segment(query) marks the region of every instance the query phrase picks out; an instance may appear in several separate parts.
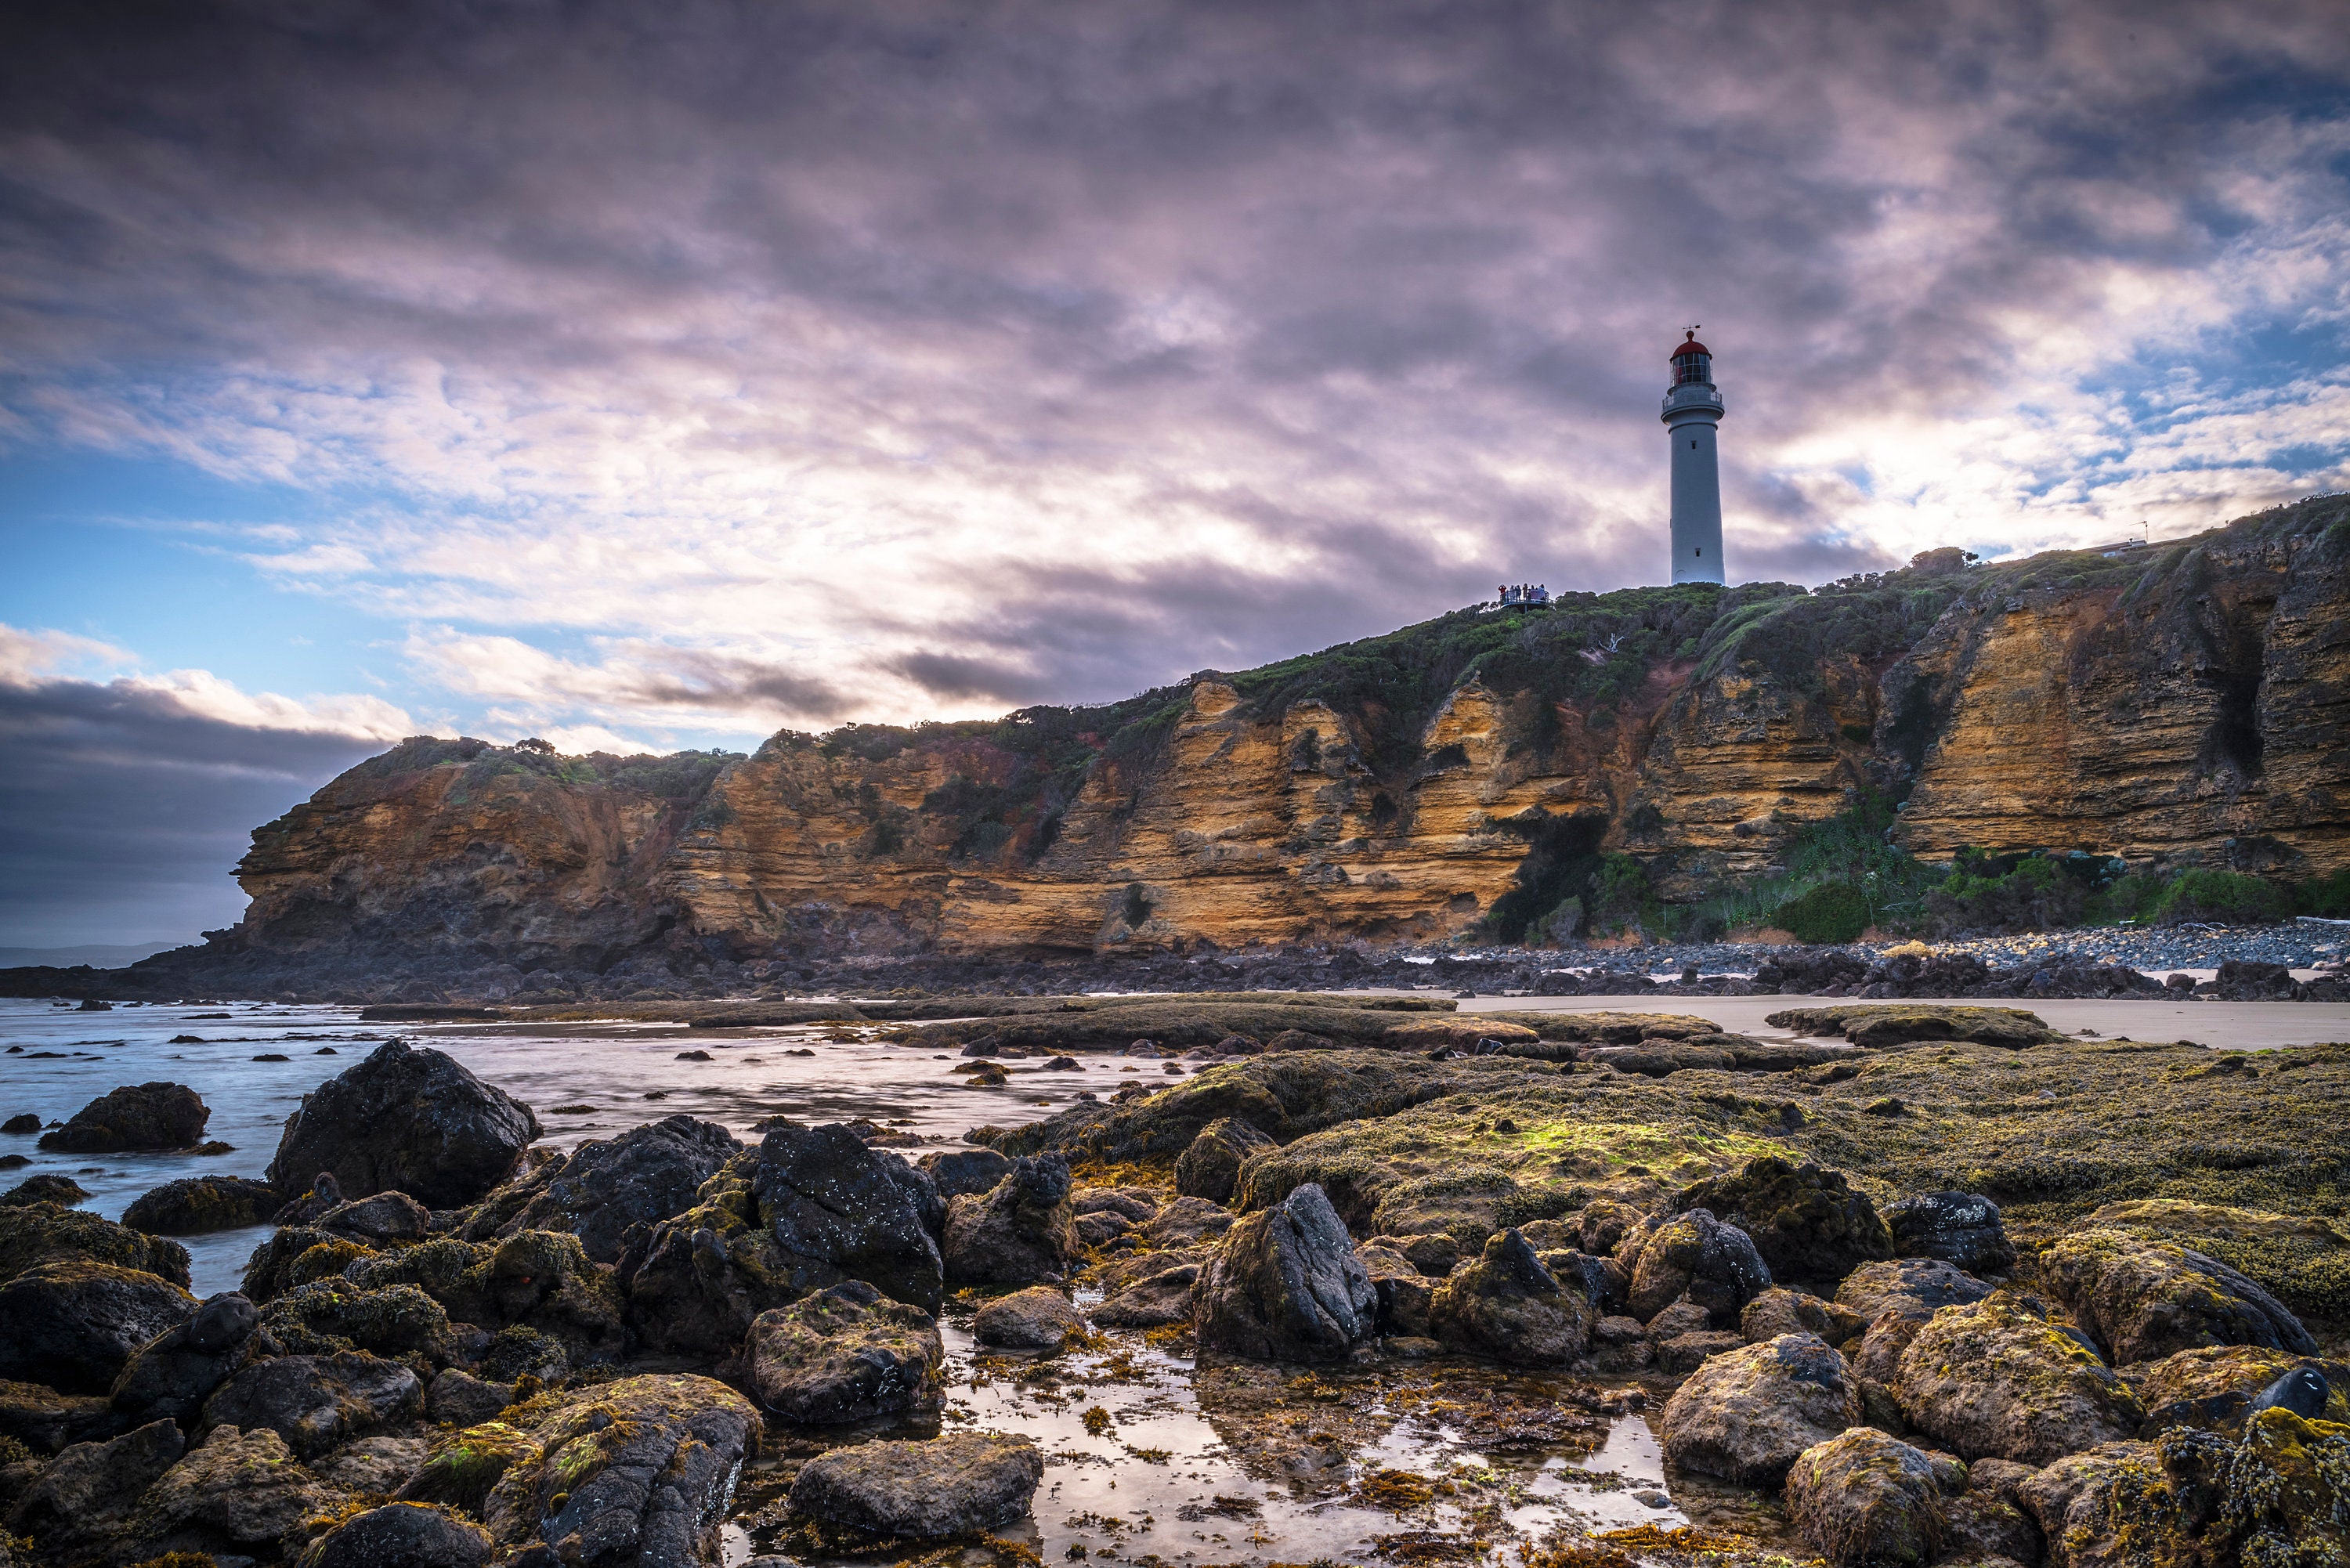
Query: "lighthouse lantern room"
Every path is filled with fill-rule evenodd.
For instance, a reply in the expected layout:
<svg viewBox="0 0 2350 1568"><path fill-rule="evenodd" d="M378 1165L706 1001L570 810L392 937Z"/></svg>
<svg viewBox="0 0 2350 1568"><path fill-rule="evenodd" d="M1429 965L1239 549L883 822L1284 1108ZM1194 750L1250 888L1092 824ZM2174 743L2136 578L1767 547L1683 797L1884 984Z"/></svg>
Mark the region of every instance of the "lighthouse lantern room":
<svg viewBox="0 0 2350 1568"><path fill-rule="evenodd" d="M1671 353L1672 382L1664 400L1661 416L1670 436L1670 511L1671 582L1725 583L1721 546L1722 535L1716 431L1725 409L1712 378L1710 350L1697 339L1694 326Z"/></svg>

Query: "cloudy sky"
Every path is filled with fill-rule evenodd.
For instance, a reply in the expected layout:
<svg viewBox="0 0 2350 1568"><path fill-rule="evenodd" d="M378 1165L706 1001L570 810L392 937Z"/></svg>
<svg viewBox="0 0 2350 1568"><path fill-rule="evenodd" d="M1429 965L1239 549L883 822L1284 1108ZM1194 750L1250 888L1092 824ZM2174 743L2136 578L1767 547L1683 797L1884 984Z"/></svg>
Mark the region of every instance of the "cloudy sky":
<svg viewBox="0 0 2350 1568"><path fill-rule="evenodd" d="M2151 530L2159 538L2350 481L2350 31L2331 4L795 4L789 0L9 6L0 57L0 944L178 938L234 918L244 831L390 739L428 731L618 750L750 745L767 732L1110 698L1205 667L1234 668L1429 617L1520 579L1595 590L1658 580L1663 570L1665 355L1700 322L1726 395L1724 499L1732 578L1818 582L1950 542L1995 555Z"/></svg>

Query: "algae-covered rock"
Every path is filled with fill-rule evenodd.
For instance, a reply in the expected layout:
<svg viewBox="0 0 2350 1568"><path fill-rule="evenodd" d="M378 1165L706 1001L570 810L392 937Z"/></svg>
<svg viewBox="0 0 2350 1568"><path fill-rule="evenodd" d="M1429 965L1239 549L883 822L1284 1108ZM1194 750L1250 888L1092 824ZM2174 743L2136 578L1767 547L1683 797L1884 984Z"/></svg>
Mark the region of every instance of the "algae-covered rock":
<svg viewBox="0 0 2350 1568"><path fill-rule="evenodd" d="M1999 1206L1980 1194L1939 1190L1901 1199L1887 1206L1883 1216L1892 1233L1895 1252L1900 1257L1939 1260L1973 1275L2005 1275L2014 1267L2015 1251L2006 1234Z"/></svg>
<svg viewBox="0 0 2350 1568"><path fill-rule="evenodd" d="M1111 1291L1091 1312L1093 1321L1103 1327L1146 1328L1164 1326L1191 1320L1193 1291L1205 1265L1199 1259L1181 1254L1148 1254L1141 1260L1149 1268Z"/></svg>
<svg viewBox="0 0 2350 1568"><path fill-rule="evenodd" d="M432 1231L432 1222L430 1211L410 1195L393 1189L339 1203L309 1220L311 1225L332 1235L347 1236L376 1248L421 1241Z"/></svg>
<svg viewBox="0 0 2350 1568"><path fill-rule="evenodd" d="M1774 1285L1748 1303L1740 1315L1739 1331L1752 1344L1793 1333L1811 1333L1829 1344L1839 1345L1867 1330L1870 1323L1856 1311L1802 1292Z"/></svg>
<svg viewBox="0 0 2350 1568"><path fill-rule="evenodd" d="M973 1321L973 1337L981 1344L1007 1348L1046 1350L1059 1349L1071 1336L1083 1333L1083 1322L1073 1304L1057 1290L1048 1286L1034 1286L989 1302L980 1308Z"/></svg>
<svg viewBox="0 0 2350 1568"><path fill-rule="evenodd" d="M805 1425L837 1425L934 1405L940 1397L939 1372L944 1352L935 1324L926 1313L889 1299L861 1281L847 1281L759 1316L750 1326L743 1352L747 1380L758 1403L785 1418Z"/></svg>
<svg viewBox="0 0 2350 1568"><path fill-rule="evenodd" d="M2339 1362L2317 1361L2263 1346L2233 1345L2187 1349L2137 1369L2134 1376L2135 1387L2147 1414L2146 1433L2171 1427L2189 1427L2226 1432L2240 1428L2260 1397L2290 1374L2305 1369L2317 1376L2315 1408L2300 1413L2336 1423L2350 1422L2350 1367Z"/></svg>
<svg viewBox="0 0 2350 1568"><path fill-rule="evenodd" d="M1857 1002L1783 1010L1766 1016L1769 1025L1811 1035L1840 1035L1863 1047L1885 1048L1917 1041L1961 1041L2011 1049L2063 1042L2064 1038L2034 1014L2021 1009L1910 1002Z"/></svg>
<svg viewBox="0 0 2350 1568"><path fill-rule="evenodd" d="M1701 1181L1684 1190L1675 1201L1676 1210L1705 1210L1750 1236L1773 1281L1832 1290L1858 1265L1894 1257L1893 1235L1866 1197L1852 1189L1845 1174L1808 1163L1799 1165L1779 1156L1762 1156L1725 1175Z"/></svg>
<svg viewBox="0 0 2350 1568"><path fill-rule="evenodd" d="M145 1345L193 1315L199 1303L185 1289L152 1274L85 1261L44 1263L0 1285L0 1376L45 1384L70 1394L106 1394L128 1360Z"/></svg>
<svg viewBox="0 0 2350 1568"><path fill-rule="evenodd" d="M129 1526L141 1555L161 1556L173 1552L242 1556L276 1555L305 1523L351 1500L350 1494L320 1480L299 1462L277 1432L215 1427L146 1490Z"/></svg>
<svg viewBox="0 0 2350 1568"><path fill-rule="evenodd" d="M1201 1347L1261 1360L1322 1361L1340 1359L1376 1331L1378 1295L1355 1252L1344 1224L1317 1185L1296 1188L1279 1206L1244 1217L1228 1231L1197 1285L1194 1297L1195 1323Z"/></svg>
<svg viewBox="0 0 2350 1568"><path fill-rule="evenodd" d="M282 1196L267 1183L232 1176L200 1176L164 1183L136 1199L123 1213L122 1224L155 1235L194 1235L258 1224L269 1220L282 1206Z"/></svg>
<svg viewBox="0 0 2350 1568"><path fill-rule="evenodd" d="M421 1438L380 1435L358 1438L307 1462L314 1474L328 1484L362 1496L388 1496L395 1492L420 1470L427 1451L427 1442Z"/></svg>
<svg viewBox="0 0 2350 1568"><path fill-rule="evenodd" d="M534 1401L506 1421L525 1436L482 1506L482 1517L500 1548L509 1550L537 1541L554 1548L558 1560L586 1568L717 1563L717 1534L739 1470L761 1428L755 1407L723 1383L691 1376L638 1376ZM430 1460L421 1484L435 1471Z"/></svg>
<svg viewBox="0 0 2350 1568"><path fill-rule="evenodd" d="M396 1495L401 1500L440 1503L477 1514L502 1476L519 1459L537 1458L540 1447L528 1432L502 1419L482 1421L459 1431L436 1436L430 1441L424 1464Z"/></svg>
<svg viewBox="0 0 2350 1568"><path fill-rule="evenodd" d="M1888 1311L1922 1323L1943 1307L1981 1301L1993 1293L1994 1287L1966 1274L1947 1262L1923 1259L1906 1259L1864 1265L1848 1276L1838 1288L1834 1301L1872 1322Z"/></svg>
<svg viewBox="0 0 2350 1568"><path fill-rule="evenodd" d="M617 1355L623 1341L622 1300L616 1278L589 1261L579 1238L565 1231L520 1231L490 1243L469 1243L445 1237L377 1256L359 1255L329 1285L361 1294L413 1286L440 1304L449 1318L495 1330L525 1326L559 1341L569 1357L584 1361Z"/></svg>
<svg viewBox="0 0 2350 1568"><path fill-rule="evenodd" d="M1561 1366L1585 1350L1596 1312L1583 1289L1564 1290L1517 1230L1510 1228L1494 1233L1477 1260L1457 1270L1434 1289L1428 1314L1435 1338L1449 1347L1521 1366Z"/></svg>
<svg viewBox="0 0 2350 1568"><path fill-rule="evenodd" d="M185 1288L191 1280L189 1252L182 1244L65 1207L40 1203L0 1209L0 1283L47 1262L84 1262L147 1272Z"/></svg>
<svg viewBox="0 0 2350 1568"><path fill-rule="evenodd" d="M426 1417L434 1423L463 1428L495 1419L515 1401L514 1385L481 1378L457 1366L441 1370L425 1387Z"/></svg>
<svg viewBox="0 0 2350 1568"><path fill-rule="evenodd" d="M450 1318L441 1304L419 1287L406 1283L363 1291L344 1279L329 1279L301 1285L272 1301L261 1316L262 1324L286 1350L298 1354L328 1354L354 1348L393 1358L418 1356L435 1362L447 1361L455 1351Z"/></svg>
<svg viewBox="0 0 2350 1568"><path fill-rule="evenodd" d="M2249 1345L2307 1355L2318 1348L2297 1317L2260 1286L2224 1264L2189 1249L2147 1240L2120 1230L2089 1230L2065 1236L2041 1253L2041 1274L2048 1289L2069 1309L2074 1319L2118 1364L2158 1359L2178 1351L2204 1345Z"/></svg>
<svg viewBox="0 0 2350 1568"><path fill-rule="evenodd" d="M1191 1247L1224 1234L1234 1221L1235 1215L1219 1204L1193 1197L1180 1197L1162 1206L1143 1229L1151 1245L1161 1250Z"/></svg>
<svg viewBox="0 0 2350 1568"><path fill-rule="evenodd" d="M21 1207L36 1204L49 1204L69 1208L88 1200L91 1194L69 1177L55 1173L43 1172L28 1178L0 1194L0 1207Z"/></svg>
<svg viewBox="0 0 2350 1568"><path fill-rule="evenodd" d="M8 1529L33 1536L45 1558L64 1563L88 1560L118 1542L128 1519L150 1486L178 1462L185 1450L185 1438L178 1425L159 1419L109 1440L78 1443L68 1448L39 1474L8 1514Z"/></svg>
<svg viewBox="0 0 2350 1568"><path fill-rule="evenodd" d="M114 1429L120 1425L109 1420L113 1408L107 1399L88 1396L67 1395L42 1384L0 1379L0 1437L13 1440L35 1454L54 1454L101 1427Z"/></svg>
<svg viewBox="0 0 2350 1568"><path fill-rule="evenodd" d="M983 1194L993 1189L1011 1169L1011 1158L991 1148L975 1147L927 1151L915 1163L931 1178L941 1198L947 1200L968 1194Z"/></svg>
<svg viewBox="0 0 2350 1568"><path fill-rule="evenodd" d="M355 1514L317 1539L296 1562L295 1568L483 1568L494 1547L487 1530L444 1509L421 1503L396 1502Z"/></svg>
<svg viewBox="0 0 2350 1568"><path fill-rule="evenodd" d="M1202 1127L1176 1161L1176 1188L1179 1194L1222 1204L1231 1201L1242 1164L1256 1151L1275 1147L1274 1140L1252 1123L1233 1116L1216 1118Z"/></svg>
<svg viewBox="0 0 2350 1568"><path fill-rule="evenodd" d="M253 1434L274 1432L295 1454L307 1459L340 1444L414 1417L422 1408L422 1384L407 1366L355 1350L328 1355L291 1355L254 1362L236 1373L203 1403L202 1420L205 1428L234 1428Z"/></svg>
<svg viewBox="0 0 2350 1568"><path fill-rule="evenodd" d="M1006 1176L986 1194L956 1198L949 1208L939 1249L947 1278L963 1283L1027 1284L1065 1279L1077 1248L1068 1163L1059 1155L1017 1158Z"/></svg>
<svg viewBox="0 0 2350 1568"><path fill-rule="evenodd" d="M110 1404L128 1418L140 1423L159 1418L183 1420L193 1417L212 1393L251 1359L277 1353L274 1342L253 1343L261 1314L246 1298L232 1292L207 1298L188 1320L144 1345L122 1368L109 1392Z"/></svg>
<svg viewBox="0 0 2350 1568"><path fill-rule="evenodd" d="M137 1085L122 1085L84 1106L63 1126L44 1133L38 1141L42 1148L78 1154L172 1150L192 1147L202 1141L210 1111L188 1085L159 1081Z"/></svg>
<svg viewBox="0 0 2350 1568"><path fill-rule="evenodd" d="M1043 1475L1043 1457L1025 1437L960 1434L920 1442L877 1442L834 1449L807 1462L798 1472L790 1493L790 1506L796 1512L835 1527L882 1535L930 1539L955 1536L1010 1522L1025 1512Z"/></svg>
<svg viewBox="0 0 2350 1568"><path fill-rule="evenodd" d="M1679 1214L1649 1233L1640 1250L1628 1291L1627 1311L1645 1321L1683 1296L1705 1309L1717 1327L1734 1327L1745 1304L1773 1282L1772 1274L1745 1231L1720 1222L1711 1212L1699 1207Z"/></svg>
<svg viewBox="0 0 2350 1568"><path fill-rule="evenodd" d="M343 1194L355 1198L397 1189L436 1210L475 1203L507 1176L541 1129L529 1106L481 1080L446 1054L392 1039L307 1096L289 1119L265 1176L275 1189L290 1197L308 1189L317 1173L331 1172Z"/></svg>
<svg viewBox="0 0 2350 1568"><path fill-rule="evenodd" d="M1942 1481L1928 1454L1869 1427L1856 1427L1802 1452L1787 1473L1784 1496L1789 1519L1834 1568L1923 1568L1935 1558L1946 1524Z"/></svg>
<svg viewBox="0 0 2350 1568"><path fill-rule="evenodd" d="M1838 1353L1810 1334L1792 1334L1724 1352L1705 1360L1667 1402L1659 1424L1666 1458L1676 1466L1749 1486L1775 1486L1800 1455L1862 1421L1861 1390Z"/></svg>
<svg viewBox="0 0 2350 1568"><path fill-rule="evenodd" d="M1967 1459L1991 1457L2043 1466L2098 1445L2134 1437L2145 1414L2133 1392L2036 1297L2000 1292L1982 1301L1938 1310L1902 1352L1891 1387L1906 1419Z"/></svg>

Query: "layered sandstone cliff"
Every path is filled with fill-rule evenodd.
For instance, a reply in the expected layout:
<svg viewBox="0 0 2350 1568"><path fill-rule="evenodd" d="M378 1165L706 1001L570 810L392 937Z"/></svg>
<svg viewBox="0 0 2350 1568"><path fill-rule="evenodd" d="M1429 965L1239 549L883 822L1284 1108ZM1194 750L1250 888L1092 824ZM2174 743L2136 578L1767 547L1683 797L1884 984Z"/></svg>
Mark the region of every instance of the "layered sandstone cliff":
<svg viewBox="0 0 2350 1568"><path fill-rule="evenodd" d="M740 957L782 952L1042 951L1340 939L1430 939L1479 927L1509 938L1550 911L1607 851L1634 855L1669 898L1688 898L1771 867L1791 830L1835 813L1864 784L1908 795L1897 836L1917 853L2079 847L2144 862L2216 862L2306 877L2350 865L2350 501L2336 496L2257 516L2189 544L1964 569L1954 561L1808 593L1783 585L1573 596L1548 610L1473 611L1257 671L1207 676L1104 710L1030 710L997 723L777 735L749 758L570 759L471 742L411 742L333 782L308 804L261 830L240 874L254 906L229 942L244 949L447 944L515 963L601 966L628 952L687 943Z"/></svg>

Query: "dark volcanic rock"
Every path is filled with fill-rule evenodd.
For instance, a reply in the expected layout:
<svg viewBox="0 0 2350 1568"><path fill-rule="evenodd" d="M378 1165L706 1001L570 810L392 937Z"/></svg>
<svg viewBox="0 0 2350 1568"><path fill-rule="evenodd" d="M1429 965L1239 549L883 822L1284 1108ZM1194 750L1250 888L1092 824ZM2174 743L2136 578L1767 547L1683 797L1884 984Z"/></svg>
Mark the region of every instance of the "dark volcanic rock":
<svg viewBox="0 0 2350 1568"><path fill-rule="evenodd" d="M1773 1281L1745 1231L1719 1222L1710 1211L1699 1207L1675 1217L1648 1234L1640 1248L1627 1293L1629 1314L1645 1321L1682 1297L1705 1309L1716 1327L1733 1327L1745 1304Z"/></svg>
<svg viewBox="0 0 2350 1568"><path fill-rule="evenodd" d="M440 1372L426 1387L426 1416L435 1422L464 1429L495 1418L515 1403L512 1385L487 1381L452 1366Z"/></svg>
<svg viewBox="0 0 2350 1568"><path fill-rule="evenodd" d="M486 1530L442 1509L425 1504L397 1502L362 1512L336 1526L313 1544L300 1559L298 1568L481 1568L492 1553L493 1542Z"/></svg>
<svg viewBox="0 0 2350 1568"><path fill-rule="evenodd" d="M480 1511L497 1545L510 1552L536 1542L566 1545L564 1556L517 1555L514 1562L574 1562L581 1568L675 1568L720 1561L717 1536L737 1475L760 1430L758 1412L739 1394L712 1379L688 1376L638 1376L580 1389L577 1399L533 1420L509 1449L510 1459Z"/></svg>
<svg viewBox="0 0 2350 1568"><path fill-rule="evenodd" d="M106 1399L86 1396L68 1396L40 1384L0 1379L0 1436L20 1442L36 1454L54 1454L104 1424L111 1428L112 1407Z"/></svg>
<svg viewBox="0 0 2350 1568"><path fill-rule="evenodd" d="M1852 1189L1843 1173L1767 1155L1751 1160L1735 1171L1695 1184L1679 1196L1676 1210L1708 1210L1722 1221L1747 1231L1773 1281L1831 1290L1858 1264L1893 1257L1893 1236L1866 1196Z"/></svg>
<svg viewBox="0 0 2350 1568"><path fill-rule="evenodd" d="M1009 1173L987 1194L957 1198L949 1208L941 1247L947 1277L959 1282L1024 1284L1064 1279L1077 1249L1068 1162L1060 1155L1016 1158Z"/></svg>
<svg viewBox="0 0 2350 1568"><path fill-rule="evenodd" d="M432 1231L432 1215L424 1206L402 1191L386 1191L335 1206L310 1221L316 1228L330 1234L352 1238L373 1247L421 1241Z"/></svg>
<svg viewBox="0 0 2350 1568"><path fill-rule="evenodd" d="M955 1197L989 1192L1012 1169L1011 1158L993 1149L975 1147L923 1153L916 1164L931 1177L942 1199L951 1200Z"/></svg>
<svg viewBox="0 0 2350 1568"><path fill-rule="evenodd" d="M1177 1193L1222 1204L1231 1201L1242 1163L1258 1150L1275 1147L1274 1140L1249 1121L1229 1116L1216 1119L1201 1128L1176 1162Z"/></svg>
<svg viewBox="0 0 2350 1568"><path fill-rule="evenodd" d="M1192 1292L1203 1266L1200 1262L1180 1255L1111 1292L1092 1312L1093 1322L1107 1327L1142 1328L1163 1326L1191 1320Z"/></svg>
<svg viewBox="0 0 2350 1568"><path fill-rule="evenodd" d="M231 1176L206 1176L177 1179L159 1186L136 1199L124 1212L122 1224L155 1235L194 1235L258 1224L272 1220L283 1203L282 1195L265 1182Z"/></svg>
<svg viewBox="0 0 2350 1568"><path fill-rule="evenodd" d="M920 1538L951 1537L1010 1521L1026 1511L1043 1474L1043 1458L1026 1438L961 1433L920 1442L878 1442L837 1449L804 1464L794 1482L789 1501L794 1511L836 1526L879 1534Z"/></svg>
<svg viewBox="0 0 2350 1568"><path fill-rule="evenodd" d="M96 1262L148 1272L183 1287L190 1282L190 1257L185 1248L176 1241L151 1236L90 1214L46 1204L0 1209L0 1282L44 1263L74 1261Z"/></svg>
<svg viewBox="0 0 2350 1568"><path fill-rule="evenodd" d="M156 1421L108 1441L78 1443L68 1448L36 1478L8 1516L10 1529L33 1534L44 1554L68 1563L88 1559L119 1531L119 1521L135 1508L143 1493L181 1459L186 1445L181 1428L169 1421Z"/></svg>
<svg viewBox="0 0 2350 1568"><path fill-rule="evenodd" d="M421 1411L423 1387L414 1372L402 1364L361 1352L345 1352L328 1356L293 1355L255 1362L235 1375L205 1401L202 1418L205 1428L234 1427L249 1434L261 1428L276 1433L297 1457L307 1459L384 1427L411 1419Z"/></svg>
<svg viewBox="0 0 2350 1568"><path fill-rule="evenodd" d="M1324 1361L1341 1359L1376 1331L1378 1295L1339 1217L1318 1185L1309 1183L1295 1189L1280 1205L1243 1217L1227 1233L1195 1289L1195 1321L1201 1347L1263 1360Z"/></svg>
<svg viewBox="0 0 2350 1568"><path fill-rule="evenodd" d="M358 1197L398 1189L437 1210L477 1202L508 1173L541 1129L529 1107L479 1079L447 1054L394 1039L313 1092L288 1121L266 1178L279 1192L290 1196L307 1190L317 1172L332 1173L344 1195Z"/></svg>
<svg viewBox="0 0 2350 1568"><path fill-rule="evenodd" d="M231 1292L208 1298L190 1319L144 1345L123 1367L109 1390L112 1406L129 1419L140 1422L161 1418L186 1420L198 1414L205 1399L247 1360L247 1344L259 1325L260 1312L244 1297Z"/></svg>
<svg viewBox="0 0 2350 1568"><path fill-rule="evenodd" d="M210 1112L200 1098L186 1085L164 1082L119 1087L82 1107L62 1127L42 1135L40 1147L82 1154L180 1149L201 1143Z"/></svg>
<svg viewBox="0 0 2350 1568"><path fill-rule="evenodd" d="M183 1288L153 1275L99 1263L70 1262L44 1264L0 1285L0 1376L42 1383L68 1393L104 1394L124 1366L141 1346L193 1315L198 1303Z"/></svg>
<svg viewBox="0 0 2350 1568"><path fill-rule="evenodd" d="M759 1316L749 1328L743 1356L751 1390L761 1405L787 1419L806 1425L837 1425L934 1405L939 1401L943 1346L933 1319L920 1310L889 1299L862 1281L847 1281Z"/></svg>
<svg viewBox="0 0 2350 1568"><path fill-rule="evenodd" d="M1489 1237L1480 1259L1453 1272L1434 1292L1430 1312L1435 1337L1448 1346L1521 1366L1558 1366L1584 1351L1596 1314L1579 1280L1573 1290L1563 1290L1517 1229L1510 1227Z"/></svg>
<svg viewBox="0 0 2350 1568"><path fill-rule="evenodd" d="M2005 1275L2014 1268L2015 1252L2007 1237L1997 1204L1979 1194L1944 1191L1902 1199L1889 1205L1883 1215L1893 1234L1896 1255L1940 1260L1973 1275Z"/></svg>
<svg viewBox="0 0 2350 1568"><path fill-rule="evenodd" d="M585 1142L561 1163L560 1169L543 1179L520 1209L487 1234L502 1235L525 1229L567 1231L578 1235L590 1258L604 1264L619 1262L630 1226L657 1224L693 1206L698 1189L731 1158L743 1152L743 1146L723 1127L681 1114L627 1132L613 1139ZM467 1228L468 1239L486 1239Z"/></svg>
<svg viewBox="0 0 2350 1568"><path fill-rule="evenodd" d="M1675 1465L1750 1486L1777 1485L1801 1453L1860 1423L1863 1413L1861 1390L1839 1354L1812 1335L1793 1334L1719 1354L1702 1363L1668 1402L1659 1425L1667 1459Z"/></svg>

